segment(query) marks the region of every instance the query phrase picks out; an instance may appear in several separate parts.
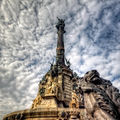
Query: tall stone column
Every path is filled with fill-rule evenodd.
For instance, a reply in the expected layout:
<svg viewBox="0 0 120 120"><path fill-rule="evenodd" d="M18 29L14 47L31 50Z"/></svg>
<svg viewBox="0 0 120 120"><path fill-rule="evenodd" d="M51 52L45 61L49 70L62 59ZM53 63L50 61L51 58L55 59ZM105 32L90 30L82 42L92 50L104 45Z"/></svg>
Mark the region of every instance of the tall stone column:
<svg viewBox="0 0 120 120"><path fill-rule="evenodd" d="M64 29L65 25L64 20L58 18L58 22L56 26L57 30L58 38L57 43L56 56L56 64L61 66L65 64L64 61L64 36L65 30Z"/></svg>

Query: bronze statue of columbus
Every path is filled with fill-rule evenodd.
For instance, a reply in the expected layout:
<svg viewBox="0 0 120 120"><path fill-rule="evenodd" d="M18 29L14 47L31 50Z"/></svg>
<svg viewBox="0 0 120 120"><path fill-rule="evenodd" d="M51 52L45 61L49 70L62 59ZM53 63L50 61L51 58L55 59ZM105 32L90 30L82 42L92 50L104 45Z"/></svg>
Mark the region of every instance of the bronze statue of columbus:
<svg viewBox="0 0 120 120"><path fill-rule="evenodd" d="M65 34L64 26L65 28L65 20L63 19L61 19L57 17L58 21L57 25L56 26L57 30L59 31L60 30L64 31Z"/></svg>

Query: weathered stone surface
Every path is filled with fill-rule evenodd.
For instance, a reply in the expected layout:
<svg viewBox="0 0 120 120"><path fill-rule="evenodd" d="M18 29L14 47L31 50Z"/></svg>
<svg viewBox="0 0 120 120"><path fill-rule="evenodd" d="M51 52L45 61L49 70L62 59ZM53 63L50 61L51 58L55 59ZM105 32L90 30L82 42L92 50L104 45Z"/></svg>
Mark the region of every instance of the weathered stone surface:
<svg viewBox="0 0 120 120"><path fill-rule="evenodd" d="M98 119L119 119L120 118L119 105L120 107L119 102L120 96L119 92L116 88L112 86L111 82L100 78L99 74L96 70L92 70L92 71L87 72L80 83L80 87L83 89L84 93L84 97L85 107L88 112L94 117L96 118L96 114L99 114L99 118L101 116L103 116L103 118L102 117ZM99 111L101 112L96 112Z"/></svg>

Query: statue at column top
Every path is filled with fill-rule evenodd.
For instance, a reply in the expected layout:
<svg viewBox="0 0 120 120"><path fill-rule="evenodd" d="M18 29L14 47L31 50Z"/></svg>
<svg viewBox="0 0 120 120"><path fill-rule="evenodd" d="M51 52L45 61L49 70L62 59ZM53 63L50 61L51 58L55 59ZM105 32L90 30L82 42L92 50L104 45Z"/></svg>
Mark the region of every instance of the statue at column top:
<svg viewBox="0 0 120 120"><path fill-rule="evenodd" d="M56 27L58 31L61 30L65 33L64 26L65 28L65 22L63 21L66 21L57 17L58 21L57 25L56 26Z"/></svg>

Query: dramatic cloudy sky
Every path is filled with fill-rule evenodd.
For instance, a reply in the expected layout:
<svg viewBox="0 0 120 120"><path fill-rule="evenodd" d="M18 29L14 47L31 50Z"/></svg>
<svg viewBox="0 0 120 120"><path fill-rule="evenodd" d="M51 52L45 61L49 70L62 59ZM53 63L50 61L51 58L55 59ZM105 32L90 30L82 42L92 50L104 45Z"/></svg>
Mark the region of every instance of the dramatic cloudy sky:
<svg viewBox="0 0 120 120"><path fill-rule="evenodd" d="M102 77L111 81L113 85L120 89L120 0L0 0L0 119L5 114L13 111L28 108L31 106L33 100L36 96L38 88L38 84L44 74L48 71L51 61L55 59L56 45L57 35L55 26L57 22L57 17L65 19L66 27L65 39L66 55L67 58L70 59L71 64L71 68L81 76L88 71L92 69L97 69L101 76Z"/></svg>

